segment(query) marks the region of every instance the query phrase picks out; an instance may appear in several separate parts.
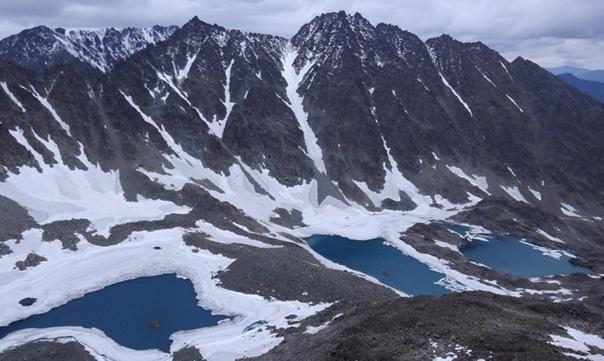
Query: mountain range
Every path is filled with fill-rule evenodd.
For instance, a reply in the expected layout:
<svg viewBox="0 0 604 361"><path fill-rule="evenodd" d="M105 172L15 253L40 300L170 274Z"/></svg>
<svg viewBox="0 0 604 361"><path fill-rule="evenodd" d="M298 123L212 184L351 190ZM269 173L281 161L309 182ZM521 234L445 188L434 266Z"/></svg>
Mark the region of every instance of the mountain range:
<svg viewBox="0 0 604 361"><path fill-rule="evenodd" d="M557 76L571 85L575 87L581 91L595 98L604 103L604 83L593 81L581 79L572 74L568 73L558 74Z"/></svg>
<svg viewBox="0 0 604 361"><path fill-rule="evenodd" d="M116 63L127 58L135 52L159 41L165 40L178 28L174 26L168 27L156 26L149 28L127 28L119 29L111 28L96 30L85 30L77 29L67 30L62 28L52 29L45 26L40 26L22 31L16 35L10 36L0 41L0 57L34 71L42 72L53 65L62 64L71 64L78 61L94 67L103 72L110 70Z"/></svg>
<svg viewBox="0 0 604 361"><path fill-rule="evenodd" d="M427 308L444 315L464 302L483 311L486 318L501 319L522 313L551 333L555 327L546 307L559 314L558 324L569 320L601 332L601 327L572 317L599 318L602 313L600 279L581 276L554 279L561 287L552 291L552 283L510 277L481 267L434 243L437 239L459 247L465 240L444 230L439 222L455 222L483 227L499 234L513 233L542 247L556 247L572 255L575 262L603 274L604 188L604 105L529 60L520 57L511 62L481 42L464 43L445 35L425 40L392 24L373 24L359 14L337 12L318 15L289 38L222 28L195 17L182 26L93 30L71 30L36 27L0 40L0 256L25 262L33 280L40 266L73 256L51 254L42 261L15 245L39 231L40 242L59 241L64 249L83 256L93 247L127 247L150 235L177 229L185 233L173 247L191 247L238 260L217 274L223 287L272 299L319 304L338 304L313 320L328 321L341 312L347 314L333 332L323 336L284 331L286 341L262 357L296 360L306 345L313 345L314 359L348 359L346 348L356 344L347 333L358 324L380 329L361 313L377 314L380 305L393 310L403 307L391 290L329 264L318 264L302 239L316 232L386 238L390 242L408 241L407 253L431 255L458 289L525 295L530 301L510 301L487 294L455 295L424 307L422 298L407 305L423 318ZM511 334L509 342L528 342L523 359L566 359L540 334L522 335L516 324L508 323L495 331L498 337ZM563 289L574 289L568 300L587 299L578 307L544 303ZM422 341L411 341L418 359L427 359L422 347L436 327L420 325ZM500 341L464 336L475 347L495 349ZM4 302L13 304L30 294L32 287L24 287ZM373 335L367 334L357 355L371 348ZM494 358L509 359L511 353L501 347ZM88 270L84 264L61 272L81 273ZM453 352L456 346L448 338L441 349ZM9 287L26 284L28 277L16 279Z"/></svg>
<svg viewBox="0 0 604 361"><path fill-rule="evenodd" d="M562 66L548 69L551 72L556 75L568 73L572 74L578 78L585 80L591 81L595 81L599 82L604 83L604 70L596 69L598 70L592 70L578 67L568 66Z"/></svg>

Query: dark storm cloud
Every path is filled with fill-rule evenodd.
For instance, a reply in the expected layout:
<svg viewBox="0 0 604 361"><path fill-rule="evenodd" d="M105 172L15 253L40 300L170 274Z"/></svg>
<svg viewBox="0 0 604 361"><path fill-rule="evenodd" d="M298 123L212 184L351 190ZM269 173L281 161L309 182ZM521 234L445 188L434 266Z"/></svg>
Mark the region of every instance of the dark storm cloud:
<svg viewBox="0 0 604 361"><path fill-rule="evenodd" d="M0 36L5 36L31 26L42 24L66 27L147 26L157 24L182 24L195 15L208 22L215 23L231 28L290 36L304 23L322 12L341 10L352 12L358 11L374 23L383 22L392 23L426 38L446 32L461 40L468 41L481 40L511 58L521 55L534 60L545 66L568 64L591 67L604 67L604 1L596 0L362 0L167 0L0 0Z"/></svg>

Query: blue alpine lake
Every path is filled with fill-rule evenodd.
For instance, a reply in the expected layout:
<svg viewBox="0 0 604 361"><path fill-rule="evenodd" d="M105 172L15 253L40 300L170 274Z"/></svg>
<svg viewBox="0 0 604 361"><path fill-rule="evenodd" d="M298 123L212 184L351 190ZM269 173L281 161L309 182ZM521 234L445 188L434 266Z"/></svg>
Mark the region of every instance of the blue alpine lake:
<svg viewBox="0 0 604 361"><path fill-rule="evenodd" d="M433 271L426 265L411 257L404 254L392 246L386 245L384 239L379 238L361 241L353 240L333 235L313 235L307 239L308 245L315 251L329 260L374 277L382 283L411 295L440 295L450 293L447 289L435 283L445 277L444 275Z"/></svg>
<svg viewBox="0 0 604 361"><path fill-rule="evenodd" d="M76 326L100 329L117 343L128 348L139 350L148 349L158 349L168 353L171 344L170 335L177 331L194 329L216 325L220 321L229 317L214 315L197 305L196 294L190 281L171 274L157 276L140 278L111 285L98 291L92 292L42 314L32 316L26 319L14 322L5 327L0 327L0 339L14 331L29 328L41 328L63 326Z"/></svg>
<svg viewBox="0 0 604 361"><path fill-rule="evenodd" d="M523 242L518 238L511 235L507 235L503 237L497 237L492 234L478 234L482 239L471 239L471 245L461 249L461 252L468 258L492 268L493 269L502 272L525 278L536 277L541 277L553 275L566 275L574 273L590 273L590 269L574 265L568 261L571 259L563 253L560 258L555 258L545 255L540 251ZM467 236L470 228L460 225L453 225L448 228L462 236Z"/></svg>

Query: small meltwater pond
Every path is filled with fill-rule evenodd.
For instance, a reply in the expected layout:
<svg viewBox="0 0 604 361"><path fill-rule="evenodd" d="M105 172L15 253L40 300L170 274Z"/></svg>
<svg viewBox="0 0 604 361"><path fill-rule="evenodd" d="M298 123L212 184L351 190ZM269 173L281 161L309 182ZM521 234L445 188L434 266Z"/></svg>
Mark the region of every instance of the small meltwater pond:
<svg viewBox="0 0 604 361"><path fill-rule="evenodd" d="M195 292L190 281L171 274L158 276L140 278L111 285L98 291L92 292L42 314L32 316L26 319L15 322L5 327L0 327L0 339L12 332L28 328L40 328L64 326L76 326L99 329L120 345L137 350L158 349L168 353L171 344L170 335L178 331L195 329L216 325L228 316L211 315L211 312L198 306Z"/></svg>
<svg viewBox="0 0 604 361"><path fill-rule="evenodd" d="M472 238L470 246L462 248L461 252L470 259L485 265L495 270L521 277L529 278L534 277L541 277L555 275L566 275L574 273L590 273L590 269L574 265L569 262L570 258L562 252L551 250L556 257L548 256L541 251L530 245L522 242L519 238L512 236L507 236L498 238L490 234L479 234L480 239ZM467 236L470 229L464 226L456 225L449 228L462 236Z"/></svg>
<svg viewBox="0 0 604 361"><path fill-rule="evenodd" d="M351 269L370 275L384 284L411 295L443 295L451 291L436 283L445 277L443 274L432 271L428 266L411 257L404 254L392 246L386 244L384 239L379 238L363 241L351 240L343 237L330 235L313 235L306 240L308 244L315 252L332 261L343 265Z"/></svg>

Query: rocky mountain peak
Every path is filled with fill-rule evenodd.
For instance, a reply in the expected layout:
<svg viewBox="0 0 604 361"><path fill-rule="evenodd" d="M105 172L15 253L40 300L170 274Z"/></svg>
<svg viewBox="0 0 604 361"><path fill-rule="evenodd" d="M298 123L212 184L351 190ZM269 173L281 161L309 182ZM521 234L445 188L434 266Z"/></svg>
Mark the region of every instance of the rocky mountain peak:
<svg viewBox="0 0 604 361"><path fill-rule="evenodd" d="M192 18L186 23L181 28L183 32L194 33L207 33L213 31L211 30L218 31L224 31L225 29L220 26L215 24L213 25L201 20L197 15Z"/></svg>
<svg viewBox="0 0 604 361"><path fill-rule="evenodd" d="M374 37L375 27L366 19L357 13L353 15L348 14L344 11L321 14L308 23L301 27L297 34L291 39L292 44L299 49L301 60L295 64L299 67L303 66L308 61L318 61L322 62L327 59L334 63L333 66L340 62L342 58L353 56L358 57L362 60L366 58L365 50L370 46L370 41Z"/></svg>
<svg viewBox="0 0 604 361"><path fill-rule="evenodd" d="M374 30L374 26L366 19L358 13L351 15L343 11L337 12L325 13L315 17L312 21L302 26L296 35L292 38L292 42L296 45L306 42L317 42L321 40L329 40L333 38L339 44L359 38L371 36Z"/></svg>

